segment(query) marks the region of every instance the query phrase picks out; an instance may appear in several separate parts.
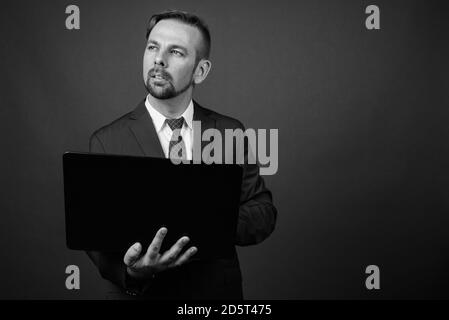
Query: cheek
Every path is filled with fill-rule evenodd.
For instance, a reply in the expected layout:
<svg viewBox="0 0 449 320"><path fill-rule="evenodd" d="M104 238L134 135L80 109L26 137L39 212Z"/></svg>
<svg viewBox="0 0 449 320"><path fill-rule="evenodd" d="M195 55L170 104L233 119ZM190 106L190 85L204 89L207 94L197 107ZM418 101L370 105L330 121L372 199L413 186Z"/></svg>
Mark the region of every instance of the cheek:
<svg viewBox="0 0 449 320"><path fill-rule="evenodd" d="M152 64L152 60L150 56L147 54L145 54L143 58L143 73L144 79L146 79L148 72L151 68Z"/></svg>
<svg viewBox="0 0 449 320"><path fill-rule="evenodd" d="M194 69L193 65L189 66L188 66L181 68L183 69L179 71L180 77L184 83L186 82L190 82Z"/></svg>

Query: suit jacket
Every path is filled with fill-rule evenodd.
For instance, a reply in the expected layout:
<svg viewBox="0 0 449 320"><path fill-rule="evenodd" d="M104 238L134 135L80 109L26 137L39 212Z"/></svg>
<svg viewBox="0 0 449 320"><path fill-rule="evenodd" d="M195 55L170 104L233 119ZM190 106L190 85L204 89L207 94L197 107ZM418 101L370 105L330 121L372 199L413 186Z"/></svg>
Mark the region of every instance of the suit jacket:
<svg viewBox="0 0 449 320"><path fill-rule="evenodd" d="M193 261L180 267L162 272L156 275L144 292L135 297L162 299L242 299L242 278L236 251L233 259L221 259L210 261ZM158 157L165 158L164 154L150 116L143 100L134 110L94 132L90 139L90 152L100 153ZM266 188L263 180L259 173L259 165L243 164L243 172L236 245L245 246L259 243L268 237L274 229L277 215L276 209L273 205L270 191ZM129 288L136 284L131 284L123 260L124 252L108 253L92 251L87 253L99 270L102 277L113 283L119 298L130 297L123 293L130 293ZM201 131L213 128L219 129L224 137L224 129L245 128L238 120L228 117L207 109L194 102L194 121L201 121ZM202 141L202 148L209 142Z"/></svg>

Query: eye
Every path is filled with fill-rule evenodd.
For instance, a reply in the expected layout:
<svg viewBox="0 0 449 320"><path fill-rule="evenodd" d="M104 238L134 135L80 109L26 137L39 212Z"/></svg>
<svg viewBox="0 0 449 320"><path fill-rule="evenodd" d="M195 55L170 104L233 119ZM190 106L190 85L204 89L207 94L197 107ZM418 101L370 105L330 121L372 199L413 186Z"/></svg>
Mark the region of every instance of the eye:
<svg viewBox="0 0 449 320"><path fill-rule="evenodd" d="M181 57L185 55L180 51L175 49L174 49L171 51L174 55L180 56Z"/></svg>
<svg viewBox="0 0 449 320"><path fill-rule="evenodd" d="M155 50L157 47L154 45L149 45L147 49L151 51Z"/></svg>

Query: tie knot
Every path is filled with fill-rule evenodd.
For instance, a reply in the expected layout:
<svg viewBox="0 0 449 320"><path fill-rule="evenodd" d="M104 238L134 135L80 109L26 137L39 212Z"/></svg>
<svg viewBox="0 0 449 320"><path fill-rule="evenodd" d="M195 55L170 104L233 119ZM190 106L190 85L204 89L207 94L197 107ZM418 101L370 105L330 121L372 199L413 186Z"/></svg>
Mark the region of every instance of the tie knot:
<svg viewBox="0 0 449 320"><path fill-rule="evenodd" d="M171 129L173 131L177 129L181 129L184 123L184 119L185 118L181 117L177 119L166 119L165 121Z"/></svg>

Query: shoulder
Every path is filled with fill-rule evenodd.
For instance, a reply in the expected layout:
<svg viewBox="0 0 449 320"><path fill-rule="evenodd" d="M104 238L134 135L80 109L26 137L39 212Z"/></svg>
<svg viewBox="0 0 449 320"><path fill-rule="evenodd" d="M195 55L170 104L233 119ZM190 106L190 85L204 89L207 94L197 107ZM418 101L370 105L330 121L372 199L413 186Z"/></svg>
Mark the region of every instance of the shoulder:
<svg viewBox="0 0 449 320"><path fill-rule="evenodd" d="M217 112L213 110L203 107L196 103L195 102L195 107L206 116L213 120L215 120L216 124L217 127L233 129L235 129L239 128L244 129L244 126L242 122L237 119Z"/></svg>
<svg viewBox="0 0 449 320"><path fill-rule="evenodd" d="M142 116L146 111L146 107L144 101L146 100L142 100L132 111L130 111L111 122L105 125L94 131L91 138L95 137L102 138L100 137L106 138L110 137L117 136L117 134L128 133L129 131L129 126L132 121Z"/></svg>
<svg viewBox="0 0 449 320"><path fill-rule="evenodd" d="M131 114L133 113L132 111L123 115L117 119L101 127L93 132L92 137L103 137L118 133L124 130L128 130L128 125L129 125Z"/></svg>

